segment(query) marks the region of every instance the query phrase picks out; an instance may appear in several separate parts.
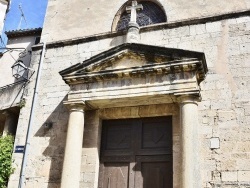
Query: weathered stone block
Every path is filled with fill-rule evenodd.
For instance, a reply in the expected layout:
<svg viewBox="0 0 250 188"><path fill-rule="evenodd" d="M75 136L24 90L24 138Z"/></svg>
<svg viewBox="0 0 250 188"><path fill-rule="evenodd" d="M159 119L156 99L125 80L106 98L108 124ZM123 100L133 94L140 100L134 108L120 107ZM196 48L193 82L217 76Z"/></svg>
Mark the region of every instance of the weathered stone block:
<svg viewBox="0 0 250 188"><path fill-rule="evenodd" d="M211 172L212 174L212 180L217 181L221 181L222 176L221 173L222 172L220 172L216 170Z"/></svg>
<svg viewBox="0 0 250 188"><path fill-rule="evenodd" d="M250 180L250 170L248 171L238 171L238 181L244 181L249 182Z"/></svg>
<svg viewBox="0 0 250 188"><path fill-rule="evenodd" d="M237 169L243 171L248 171L250 168L250 158L246 159L238 159L237 162Z"/></svg>
<svg viewBox="0 0 250 188"><path fill-rule="evenodd" d="M213 130L211 126L202 126L202 128L200 132L201 132L201 135L202 133L205 138L210 138L212 136L213 132Z"/></svg>
<svg viewBox="0 0 250 188"><path fill-rule="evenodd" d="M221 172L222 176L222 181L237 181L237 171L223 171L225 172Z"/></svg>
<svg viewBox="0 0 250 188"><path fill-rule="evenodd" d="M95 177L95 173L83 173L82 176L81 182L82 181L86 183L88 182L89 183L94 182Z"/></svg>
<svg viewBox="0 0 250 188"><path fill-rule="evenodd" d="M206 31L210 33L216 32L220 32L222 29L221 22L210 22L205 24L206 26Z"/></svg>
<svg viewBox="0 0 250 188"><path fill-rule="evenodd" d="M250 152L250 142L248 141L244 142L238 142L238 147L237 151L240 152Z"/></svg>
<svg viewBox="0 0 250 188"><path fill-rule="evenodd" d="M87 165L83 164L81 166L81 171L88 173L94 173L95 171L96 166L91 164L85 164Z"/></svg>

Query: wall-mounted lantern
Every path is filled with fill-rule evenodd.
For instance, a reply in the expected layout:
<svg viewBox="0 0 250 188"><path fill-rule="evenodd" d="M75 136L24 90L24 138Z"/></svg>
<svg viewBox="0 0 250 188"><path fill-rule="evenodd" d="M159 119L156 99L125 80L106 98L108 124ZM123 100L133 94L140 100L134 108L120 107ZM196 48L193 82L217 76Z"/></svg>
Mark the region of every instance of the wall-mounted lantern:
<svg viewBox="0 0 250 188"><path fill-rule="evenodd" d="M25 66L22 60L18 60L11 68L12 68L12 73L13 77L15 77L17 79L21 78L21 77L27 80L29 80L27 76L25 76L26 69L27 70L31 70L31 69Z"/></svg>

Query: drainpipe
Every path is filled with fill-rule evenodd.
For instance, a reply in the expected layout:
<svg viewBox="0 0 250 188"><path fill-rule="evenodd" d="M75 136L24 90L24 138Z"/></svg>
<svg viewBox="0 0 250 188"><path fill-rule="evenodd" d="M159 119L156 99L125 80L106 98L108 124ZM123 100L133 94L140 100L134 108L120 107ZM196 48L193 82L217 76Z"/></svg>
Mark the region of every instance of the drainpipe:
<svg viewBox="0 0 250 188"><path fill-rule="evenodd" d="M22 163L20 176L18 188L23 188L24 181L25 177L25 171L27 160L27 156L29 152L30 142L30 137L32 125L33 124L34 110L35 108L38 91L40 80L42 64L43 64L45 52L46 46L46 42L43 42L43 47L41 56L37 72L37 74L34 91L32 102L31 110L29 120L27 131L26 139L25 143L24 152Z"/></svg>

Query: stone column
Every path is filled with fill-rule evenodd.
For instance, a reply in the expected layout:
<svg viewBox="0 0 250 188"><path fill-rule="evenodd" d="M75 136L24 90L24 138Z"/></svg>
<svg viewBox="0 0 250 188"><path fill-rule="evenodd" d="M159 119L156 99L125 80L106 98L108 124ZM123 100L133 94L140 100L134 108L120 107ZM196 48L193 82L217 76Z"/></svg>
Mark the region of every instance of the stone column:
<svg viewBox="0 0 250 188"><path fill-rule="evenodd" d="M181 132L182 154L182 179L181 188L198 188L202 187L198 185L200 185L199 160L198 153L199 155L199 150L198 123L198 107L197 103L199 100L199 98L195 96L191 96L187 95L185 96L181 96L179 99L180 105Z"/></svg>
<svg viewBox="0 0 250 188"><path fill-rule="evenodd" d="M84 126L84 106L85 108L84 102L72 103L68 102L64 102L64 103L69 109L69 117L67 134L66 141L65 151L63 164L62 177L61 184L61 188L79 188L80 176L81 163L82 149L83 136Z"/></svg>

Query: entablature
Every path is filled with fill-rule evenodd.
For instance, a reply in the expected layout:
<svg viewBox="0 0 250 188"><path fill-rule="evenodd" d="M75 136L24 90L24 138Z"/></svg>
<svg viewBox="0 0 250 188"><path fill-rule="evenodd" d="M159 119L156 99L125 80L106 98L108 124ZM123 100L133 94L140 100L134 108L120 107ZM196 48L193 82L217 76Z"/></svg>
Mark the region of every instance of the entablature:
<svg viewBox="0 0 250 188"><path fill-rule="evenodd" d="M177 98L181 95L191 95L200 96L200 89L199 85L205 78L207 71L207 67L204 53L175 49L140 44L126 43L101 53L83 62L68 68L60 72L65 82L69 85L71 89L68 95L68 101L82 100L86 102L87 106L93 109L109 107L115 107L141 105L172 103L178 102Z"/></svg>

